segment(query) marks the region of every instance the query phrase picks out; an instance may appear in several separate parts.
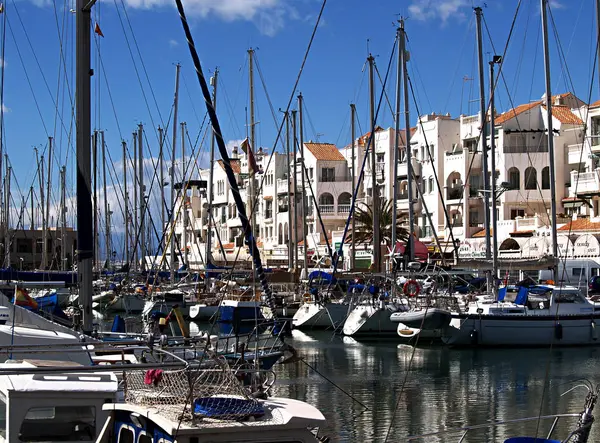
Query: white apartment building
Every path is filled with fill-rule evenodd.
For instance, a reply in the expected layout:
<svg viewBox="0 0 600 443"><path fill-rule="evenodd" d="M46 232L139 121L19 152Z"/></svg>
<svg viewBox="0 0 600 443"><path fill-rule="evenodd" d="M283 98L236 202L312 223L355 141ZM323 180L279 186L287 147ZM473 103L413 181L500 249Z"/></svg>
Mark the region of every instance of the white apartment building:
<svg viewBox="0 0 600 443"><path fill-rule="evenodd" d="M261 171L257 176L256 236L265 262L270 266L288 266L288 248L297 247L300 261L304 252L302 225L306 223L307 248L309 257L327 255L326 241L336 248L347 220L353 193L352 168L356 173L357 183L370 133L356 138L354 160L351 144L339 150L333 143L304 142L304 159L298 151L295 160L277 152L271 157L260 149L256 154L256 161ZM408 177L404 131L399 133L398 194L398 212L407 216L409 204L413 205L416 233L424 243L432 243L434 230L442 243L449 244L451 227L454 240L459 242L459 255L473 257L485 255L482 143L480 139L481 119L479 115L455 117L431 113L420 117L416 126L411 129L410 145L413 169L416 179L410 200L407 191ZM499 195L497 202L499 251L515 251L530 237L544 235L549 230L550 184L547 136L547 112L542 99L520 105L495 117L496 173ZM564 224L573 213L581 217L600 216L600 101L588 107L571 93L553 96L553 121L556 171L556 188L559 222ZM248 259L240 223L222 162L214 163L213 221L207 220L207 192L192 187L185 199L188 233L183 239L183 217L178 217L175 231L181 252L186 241L190 267L201 266L204 261L204 243L208 232L212 232L212 256L219 262ZM395 129L376 127L374 139L376 162L374 169L367 158L364 176L359 186L358 204L369 204L372 196L372 171L375 171L379 195L388 200L393 198L393 164L395 141ZM245 203L249 184L247 155L234 149L231 162ZM586 116L591 133L584 137L584 120ZM208 180L208 170L201 170L200 180ZM294 165L296 170L296 202L294 206ZM302 210L302 198L305 198L306 214ZM491 167L491 155L488 149L488 167ZM288 181L291 190L288 202ZM320 219L314 206L319 207Z"/></svg>

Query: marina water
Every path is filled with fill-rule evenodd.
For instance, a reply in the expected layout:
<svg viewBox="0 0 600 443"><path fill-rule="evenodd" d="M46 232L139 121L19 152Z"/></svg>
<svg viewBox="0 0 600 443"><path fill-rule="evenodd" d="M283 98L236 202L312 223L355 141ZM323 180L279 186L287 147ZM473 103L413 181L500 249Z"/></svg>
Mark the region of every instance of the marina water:
<svg viewBox="0 0 600 443"><path fill-rule="evenodd" d="M389 442L406 442L407 436L442 430L448 428L548 414L580 412L587 390L579 388L561 397L563 393L580 383L579 379L586 378L595 383L600 382L598 367L600 352L599 348L543 349L495 349L463 350L434 347L413 348L393 342L360 342L328 332L305 333L295 330L290 341L304 360L274 367L278 378L274 394L306 401L319 408L328 420L323 433L340 442L383 442L390 426ZM518 435L535 435L537 422L530 422L469 432L465 442L503 442L505 438ZM461 433L438 437L429 437L418 441L433 442L459 442ZM554 438L567 438L570 423L561 418ZM538 437L545 437L553 421L547 420L540 423ZM596 423L589 441L600 441L600 425Z"/></svg>

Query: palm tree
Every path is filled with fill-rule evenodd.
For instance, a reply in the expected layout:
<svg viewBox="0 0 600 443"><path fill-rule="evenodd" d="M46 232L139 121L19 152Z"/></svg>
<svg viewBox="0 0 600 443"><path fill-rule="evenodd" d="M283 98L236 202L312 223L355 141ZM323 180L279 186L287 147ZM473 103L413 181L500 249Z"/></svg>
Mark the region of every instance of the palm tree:
<svg viewBox="0 0 600 443"><path fill-rule="evenodd" d="M372 243L373 239L373 206L364 205L356 208L354 215L356 225L355 230L355 237L351 240L360 243ZM392 224L394 219L393 212L393 201L381 198L379 200L379 214L380 238L382 242L391 247L392 235ZM396 217L396 230L397 240L402 241L408 240L409 236L409 230L401 226L402 218Z"/></svg>

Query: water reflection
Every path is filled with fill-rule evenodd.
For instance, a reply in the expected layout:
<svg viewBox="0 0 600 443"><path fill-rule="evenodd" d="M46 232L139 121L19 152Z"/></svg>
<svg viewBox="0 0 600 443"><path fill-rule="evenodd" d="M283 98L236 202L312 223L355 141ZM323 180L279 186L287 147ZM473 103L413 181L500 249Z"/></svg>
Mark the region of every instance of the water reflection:
<svg viewBox="0 0 600 443"><path fill-rule="evenodd" d="M390 342L376 343L363 343L326 333L296 333L291 341L308 363L333 383L329 383L303 362L275 366L278 378L275 394L307 401L319 408L329 420L324 430L334 441L353 442L365 441L382 442L391 423L390 442L405 441L407 436L471 424L556 413L577 412L582 408L586 391L579 389L560 398L561 394L576 384L574 379L587 378L595 382L596 368L600 350L593 348L542 350L454 350L443 348L415 348ZM536 423L521 423L512 427L481 430L470 434L464 442L502 441L510 436L535 434ZM420 440L428 442L452 442L460 439L445 437ZM565 438L569 423L563 422L556 429L563 433L554 435ZM589 441L600 441L600 424L596 426ZM545 436L551 422L541 423L539 436ZM367 411L349 395L369 407ZM545 385L546 373L549 381Z"/></svg>

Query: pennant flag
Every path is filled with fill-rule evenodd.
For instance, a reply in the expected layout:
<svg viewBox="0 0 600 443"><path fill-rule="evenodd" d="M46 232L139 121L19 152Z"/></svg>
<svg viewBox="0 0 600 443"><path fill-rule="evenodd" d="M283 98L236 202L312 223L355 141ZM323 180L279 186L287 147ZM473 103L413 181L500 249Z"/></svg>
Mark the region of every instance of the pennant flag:
<svg viewBox="0 0 600 443"><path fill-rule="evenodd" d="M102 37L104 37L104 36L100 28L98 23L96 21L95 25L94 32L98 35Z"/></svg>
<svg viewBox="0 0 600 443"><path fill-rule="evenodd" d="M15 305L20 306L34 310L38 309L38 304L28 293L24 288L15 287L15 296L13 302Z"/></svg>
<svg viewBox="0 0 600 443"><path fill-rule="evenodd" d="M242 143L240 147L247 156L248 157L248 161L249 175L253 175L259 171L252 149L249 142L247 137Z"/></svg>

